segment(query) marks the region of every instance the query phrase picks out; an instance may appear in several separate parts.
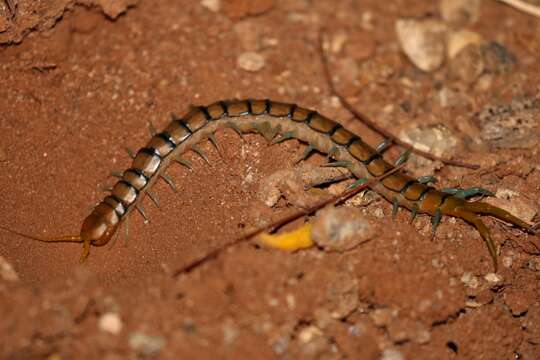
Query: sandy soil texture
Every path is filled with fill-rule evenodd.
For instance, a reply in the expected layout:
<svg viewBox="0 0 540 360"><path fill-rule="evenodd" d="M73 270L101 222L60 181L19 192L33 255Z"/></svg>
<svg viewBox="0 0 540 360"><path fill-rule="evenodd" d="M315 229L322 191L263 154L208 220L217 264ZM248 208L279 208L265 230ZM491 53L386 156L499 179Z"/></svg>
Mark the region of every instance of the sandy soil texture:
<svg viewBox="0 0 540 360"><path fill-rule="evenodd" d="M480 165L478 170L449 166L412 155L406 170L417 176L435 174L438 188L482 186L497 194L489 200L532 222L539 222L540 162L540 20L495 1L460 1L364 0L325 1L291 0L34 1L12 0L0 4L0 225L41 236L77 233L90 208L104 196L103 189L112 184L111 171L124 169L131 163L125 148L139 149L149 139L148 122L162 129L174 114L184 114L191 104L207 104L223 98L268 98L313 108L347 126L373 145L383 140L344 110L324 75L320 40L336 90L349 102L392 133L426 151ZM241 359L540 359L540 238L484 217L500 250L500 269L494 274L489 254L475 229L459 219L444 218L432 240L430 218L421 216L409 224L410 212L401 209L393 222L391 205L373 192L346 202L352 214L362 213L375 235L341 252L322 247L287 253L246 242L226 249L219 256L178 274L176 270L238 238L245 229L294 210L295 202L281 199L270 209L260 198L260 184L278 172L300 166L294 163L306 146L294 140L271 146L260 135L247 135L244 143L232 129L217 132L221 155L207 142L200 146L209 154L210 166L194 153L185 155L193 162L193 171L175 165L168 171L179 192L160 181L154 191L162 202L159 210L147 199L143 200L150 223L134 212L129 219L129 236L122 231L114 246L94 248L86 264L79 265L80 244L43 244L0 230L0 357L10 359L130 358ZM325 156L314 154L306 163L321 164ZM394 147L386 154L395 160L401 150ZM335 191L334 186L322 186L319 192ZM309 217L285 227L292 230Z"/></svg>

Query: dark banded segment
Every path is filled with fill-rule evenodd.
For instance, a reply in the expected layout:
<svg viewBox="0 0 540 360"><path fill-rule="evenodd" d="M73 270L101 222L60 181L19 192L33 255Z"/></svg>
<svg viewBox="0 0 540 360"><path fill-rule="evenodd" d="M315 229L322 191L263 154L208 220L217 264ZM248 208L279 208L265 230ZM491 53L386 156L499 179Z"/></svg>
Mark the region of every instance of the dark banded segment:
<svg viewBox="0 0 540 360"><path fill-rule="evenodd" d="M311 119L309 122L309 127L314 130L322 133L327 134L334 130L335 129L337 124L333 121L326 117L318 113L314 113L311 117Z"/></svg>
<svg viewBox="0 0 540 360"><path fill-rule="evenodd" d="M434 213L440 207L443 202L445 197L450 194L444 193L430 187L428 190L421 194L418 200L419 204L419 208L430 213Z"/></svg>
<svg viewBox="0 0 540 360"><path fill-rule="evenodd" d="M227 115L227 111L228 111L226 103L222 101L221 101L213 103L206 108L211 120L217 120Z"/></svg>
<svg viewBox="0 0 540 360"><path fill-rule="evenodd" d="M357 137L352 133L342 127L340 127L335 131L331 137L331 140L337 144L341 145L346 146L350 143L352 139L356 139Z"/></svg>
<svg viewBox="0 0 540 360"><path fill-rule="evenodd" d="M122 180L115 184L111 193L114 197L121 201L124 206L127 207L134 203L137 198L138 192L136 189L127 182Z"/></svg>
<svg viewBox="0 0 540 360"><path fill-rule="evenodd" d="M418 183L418 181L413 179L410 179L405 183L399 191L402 195L405 195L406 191L414 184Z"/></svg>
<svg viewBox="0 0 540 360"><path fill-rule="evenodd" d="M392 165L387 162L378 154L378 156L373 159L371 159L371 158L365 161L367 162L369 160L369 164L365 166L372 176L380 176L394 168Z"/></svg>
<svg viewBox="0 0 540 360"><path fill-rule="evenodd" d="M212 116L210 115L208 109L207 111L207 107L203 106L198 106L198 109L202 112L205 117L206 120L208 121L212 120Z"/></svg>
<svg viewBox="0 0 540 360"><path fill-rule="evenodd" d="M162 132L152 137L152 138L149 142L146 147L155 149L161 157L167 156L171 151L173 151L176 146L171 136L167 132Z"/></svg>
<svg viewBox="0 0 540 360"><path fill-rule="evenodd" d="M363 160L363 164L367 166L373 161L382 157L380 153L374 152L364 161Z"/></svg>
<svg viewBox="0 0 540 360"><path fill-rule="evenodd" d="M291 104L279 102L270 101L271 105L268 109L268 113L270 116L277 117L289 117L289 116L291 109Z"/></svg>
<svg viewBox="0 0 540 360"><path fill-rule="evenodd" d="M126 213L126 209L120 200L115 197L111 195L104 197L103 203L104 202L111 206L115 211L119 218L120 218Z"/></svg>
<svg viewBox="0 0 540 360"><path fill-rule="evenodd" d="M132 163L132 168L139 169L145 177L149 178L152 177L159 167L161 162L161 158L155 149L151 148L141 148Z"/></svg>
<svg viewBox="0 0 540 360"><path fill-rule="evenodd" d="M136 168L130 168L124 172L122 179L132 186L138 191L139 191L146 186L148 182L148 178L144 175L140 169Z"/></svg>
<svg viewBox="0 0 540 360"><path fill-rule="evenodd" d="M175 119L166 127L165 132L169 134L171 138L174 142L177 145L181 143L187 139L192 133L185 125L181 120Z"/></svg>
<svg viewBox="0 0 540 360"><path fill-rule="evenodd" d="M119 216L113 207L109 204L104 201L100 203L94 208L93 213L98 215L103 221L110 225L114 226L118 224L120 220Z"/></svg>
<svg viewBox="0 0 540 360"><path fill-rule="evenodd" d="M361 162L364 162L370 158L370 157L374 152L372 148L371 148L366 144L359 138L358 138L348 145L348 149L351 155Z"/></svg>
<svg viewBox="0 0 540 360"><path fill-rule="evenodd" d="M266 111L266 101L264 100L252 100L250 101L251 107L251 114L256 115L260 115L265 113Z"/></svg>
<svg viewBox="0 0 540 360"><path fill-rule="evenodd" d="M408 200L413 201L417 201L421 198L420 197L425 191L431 189L427 185L421 184L416 181L413 183L404 190L406 191L402 191L403 196Z"/></svg>
<svg viewBox="0 0 540 360"><path fill-rule="evenodd" d="M298 108L295 108L293 113L292 114L291 119L294 121L298 122L302 122L306 121L309 115L312 111L301 107L296 107Z"/></svg>
<svg viewBox="0 0 540 360"><path fill-rule="evenodd" d="M190 132L195 132L205 126L208 122L207 118L209 114L205 114L199 107L192 107L190 112L185 116L184 121L185 126L189 129Z"/></svg>
<svg viewBox="0 0 540 360"><path fill-rule="evenodd" d="M381 182L386 188L396 192L401 192L401 190L411 181L413 184L415 181L401 174L394 174L393 176L389 176L383 179Z"/></svg>

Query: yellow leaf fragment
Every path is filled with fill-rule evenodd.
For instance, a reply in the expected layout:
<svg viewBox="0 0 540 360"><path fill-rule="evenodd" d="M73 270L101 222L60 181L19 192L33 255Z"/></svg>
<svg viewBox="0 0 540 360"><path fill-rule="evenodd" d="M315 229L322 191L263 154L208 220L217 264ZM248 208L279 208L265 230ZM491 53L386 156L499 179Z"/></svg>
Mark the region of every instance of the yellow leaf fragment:
<svg viewBox="0 0 540 360"><path fill-rule="evenodd" d="M311 237L311 232L312 226L310 223L306 223L295 230L277 235L272 235L266 232L259 235L258 242L266 246L283 250L292 251L311 247L314 243Z"/></svg>

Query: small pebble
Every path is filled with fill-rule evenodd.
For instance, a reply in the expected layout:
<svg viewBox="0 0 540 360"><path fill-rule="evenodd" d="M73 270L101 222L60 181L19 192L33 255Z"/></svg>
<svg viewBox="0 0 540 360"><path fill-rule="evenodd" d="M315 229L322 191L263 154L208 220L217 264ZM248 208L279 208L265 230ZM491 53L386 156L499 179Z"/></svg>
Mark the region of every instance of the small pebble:
<svg viewBox="0 0 540 360"><path fill-rule="evenodd" d="M397 310L387 309L389 308L384 308L380 309L376 309L370 313L370 316L377 327L382 327L387 326L390 324L397 314Z"/></svg>
<svg viewBox="0 0 540 360"><path fill-rule="evenodd" d="M439 8L442 18L448 23L457 27L461 27L475 23L479 16L481 0L441 0Z"/></svg>
<svg viewBox="0 0 540 360"><path fill-rule="evenodd" d="M0 255L0 277L4 280L14 282L19 280L18 274L17 274L13 268L13 267L5 258Z"/></svg>
<svg viewBox="0 0 540 360"><path fill-rule="evenodd" d="M454 31L449 33L447 37L447 55L449 58L453 58L463 49L469 45L481 45L484 41L481 35L475 32L468 30L460 30L458 31Z"/></svg>
<svg viewBox="0 0 540 360"><path fill-rule="evenodd" d="M481 46L474 44L469 44L462 49L451 59L449 68L452 75L467 84L473 84L485 70L485 64Z"/></svg>
<svg viewBox="0 0 540 360"><path fill-rule="evenodd" d="M387 349L383 350L380 360L402 360L406 359L404 357L398 350L394 349Z"/></svg>
<svg viewBox="0 0 540 360"><path fill-rule="evenodd" d="M261 54L254 52L245 52L240 54L237 60L237 66L244 70L252 72L256 72L262 69L265 65L265 58Z"/></svg>
<svg viewBox="0 0 540 360"><path fill-rule="evenodd" d="M431 19L423 20L401 19L396 22L395 27L399 43L403 51L415 66L424 71L429 72L438 69L443 63L445 56L445 40L446 26L441 22Z"/></svg>
<svg viewBox="0 0 540 360"><path fill-rule="evenodd" d="M498 275L494 273L489 273L484 276L484 279L490 283L494 284L497 283L501 283L503 280L502 276Z"/></svg>
<svg viewBox="0 0 540 360"><path fill-rule="evenodd" d="M160 336L151 336L137 331L131 333L129 337L129 346L134 350L141 353L146 356L153 356L158 354L163 348L167 344L164 338Z"/></svg>
<svg viewBox="0 0 540 360"><path fill-rule="evenodd" d="M201 5L206 8L212 11L213 12L218 12L220 9L221 3L220 5L220 0L201 0Z"/></svg>
<svg viewBox="0 0 540 360"><path fill-rule="evenodd" d="M298 335L298 337L299 341L303 343L307 343L314 339L315 337L320 336L322 335L322 331L315 326L309 326L303 329L302 329Z"/></svg>
<svg viewBox="0 0 540 360"><path fill-rule="evenodd" d="M400 137L405 141L413 145L414 147L424 151L429 152L437 156L440 156L444 155L450 157L456 150L459 140L452 132L452 131L442 124L433 124L431 125L416 125L405 129L400 132Z"/></svg>
<svg viewBox="0 0 540 360"><path fill-rule="evenodd" d="M123 324L118 314L110 312L102 315L99 319L98 323L100 330L116 335L120 333L123 327Z"/></svg>
<svg viewBox="0 0 540 360"><path fill-rule="evenodd" d="M330 207L326 207L318 212L313 222L312 235L313 241L318 245L324 248L325 251L336 251L341 252L349 250L370 239L376 234L373 227L364 217L360 209L339 207L340 208Z"/></svg>

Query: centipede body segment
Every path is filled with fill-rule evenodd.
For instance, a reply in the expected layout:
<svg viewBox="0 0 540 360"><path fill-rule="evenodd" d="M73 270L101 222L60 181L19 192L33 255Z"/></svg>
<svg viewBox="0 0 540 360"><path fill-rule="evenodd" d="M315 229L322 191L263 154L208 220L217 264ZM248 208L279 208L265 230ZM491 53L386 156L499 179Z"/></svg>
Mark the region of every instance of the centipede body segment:
<svg viewBox="0 0 540 360"><path fill-rule="evenodd" d="M135 154L131 166L123 172L109 194L95 208L84 221L79 236L71 237L71 241L78 241L84 243L81 261L88 256L91 245L102 246L109 242L121 224L140 203L158 179L165 178L165 170L174 162L189 166L188 162L180 156L188 151L193 150L204 156L196 147L198 143L208 139L212 140L215 131L229 127L240 135L247 133L259 133L274 143L294 138L308 144L308 151L315 150L329 155L337 165L347 167L356 178L376 178L392 170L395 166L385 161L382 154L389 144L384 142L376 150L367 144L358 136L332 120L314 111L296 105L268 100L232 100L216 102L207 106L194 107L182 118L174 118L164 130L153 135L148 143ZM424 179L419 181L401 172L396 172L369 187L394 204L395 208L402 207L409 209L414 215L421 213L433 216L435 226L442 215L453 216L464 220L475 226L486 243L495 266L497 262L497 251L487 228L478 215L487 214L510 223L526 231L533 232L533 227L520 219L501 209L479 201L470 202L452 193L437 190Z"/></svg>

